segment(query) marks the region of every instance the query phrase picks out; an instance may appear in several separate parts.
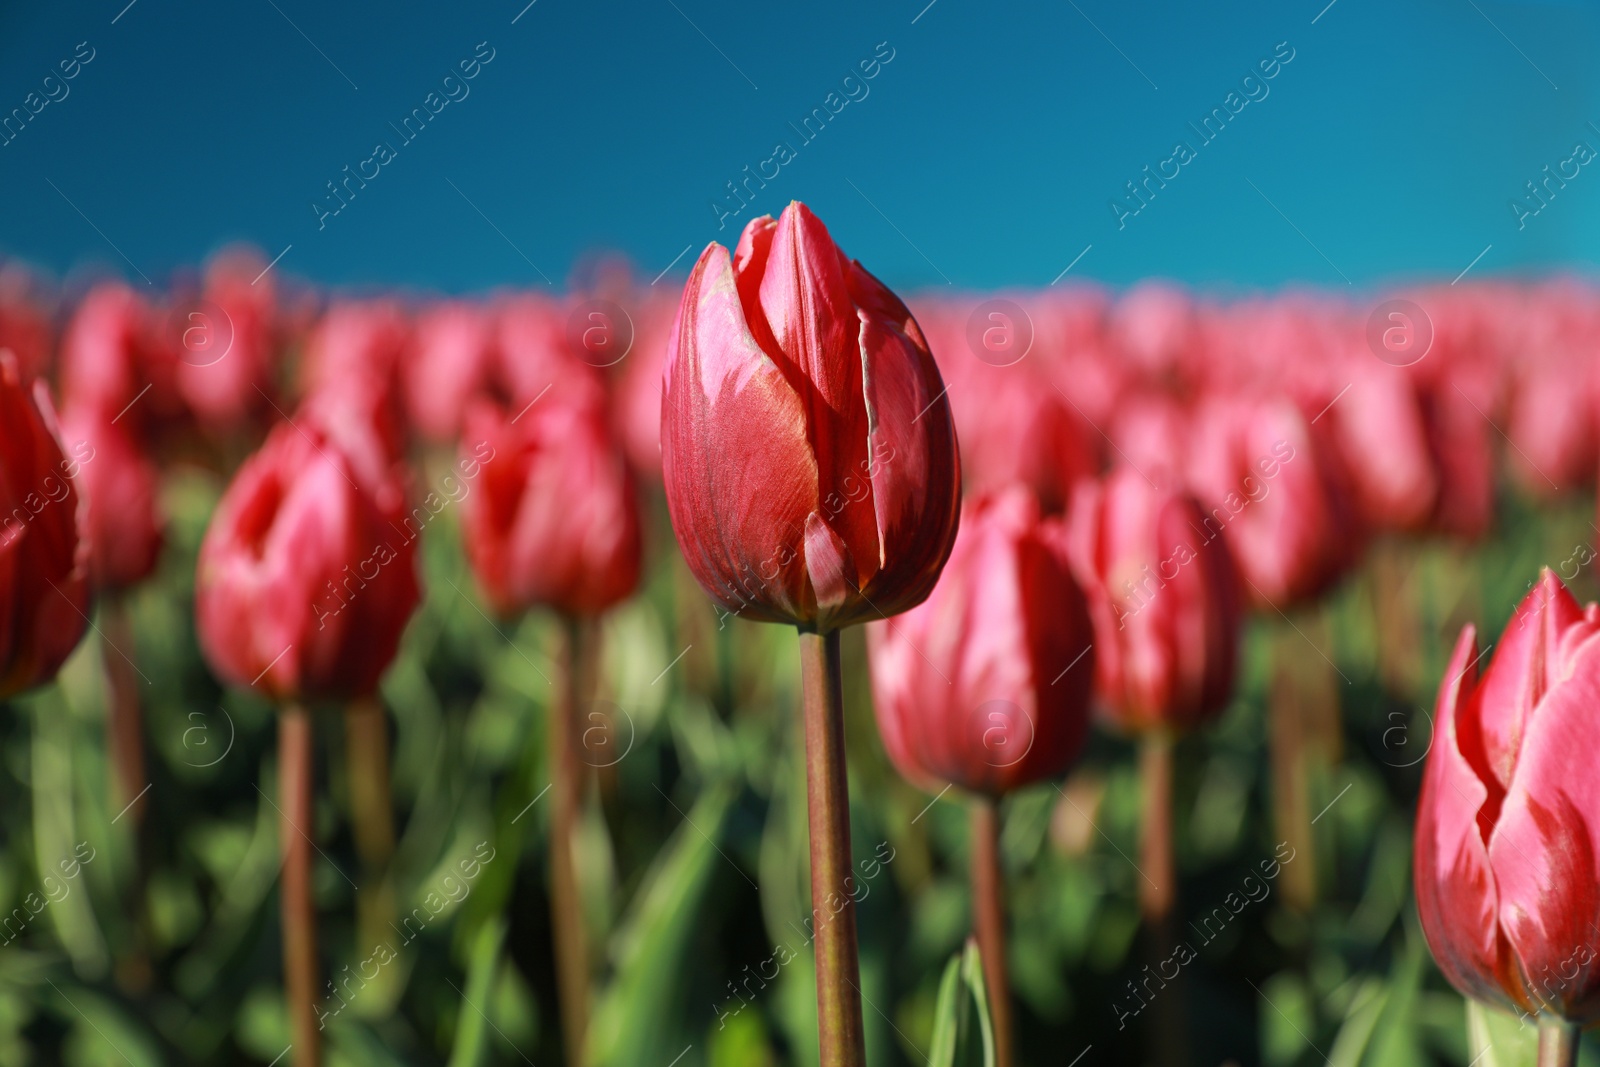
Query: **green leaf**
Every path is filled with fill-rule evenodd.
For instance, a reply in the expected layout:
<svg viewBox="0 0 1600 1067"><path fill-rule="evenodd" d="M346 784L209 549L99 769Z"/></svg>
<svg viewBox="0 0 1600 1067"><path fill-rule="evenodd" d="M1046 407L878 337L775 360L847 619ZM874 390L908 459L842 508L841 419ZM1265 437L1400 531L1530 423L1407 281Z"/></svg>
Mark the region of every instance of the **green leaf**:
<svg viewBox="0 0 1600 1067"><path fill-rule="evenodd" d="M994 1041L981 962L976 942L969 939L964 951L952 957L941 980L935 1011L935 1019L929 1067L994 1067L995 1057Z"/></svg>
<svg viewBox="0 0 1600 1067"><path fill-rule="evenodd" d="M1534 1067L1537 1061L1538 1027L1520 1020L1508 1013L1470 1001L1467 1004L1467 1028L1471 1061L1478 1067Z"/></svg>
<svg viewBox="0 0 1600 1067"><path fill-rule="evenodd" d="M670 1061L696 1038L685 1034L681 995L685 990L684 976L696 970L688 955L701 905L716 866L725 862L716 845L738 791L733 781L721 781L706 788L644 879L643 887L614 942L617 974L601 997L590 1023L588 1057L590 1064L623 1066Z"/></svg>

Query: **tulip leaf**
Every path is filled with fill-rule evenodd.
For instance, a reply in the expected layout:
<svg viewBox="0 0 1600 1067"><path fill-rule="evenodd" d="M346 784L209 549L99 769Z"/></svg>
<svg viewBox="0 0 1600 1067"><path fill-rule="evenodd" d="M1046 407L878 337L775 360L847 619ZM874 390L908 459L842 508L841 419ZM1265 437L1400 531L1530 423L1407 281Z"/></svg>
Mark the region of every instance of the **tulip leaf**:
<svg viewBox="0 0 1600 1067"><path fill-rule="evenodd" d="M642 882L645 887L614 939L615 976L599 1000L589 1027L588 1063L620 1067L670 1061L695 1039L685 1034L681 995L685 990L684 975L695 970L687 956L695 930L695 919L717 866L725 862L717 844L737 794L737 785L726 780L711 784L697 800Z"/></svg>
<svg viewBox="0 0 1600 1067"><path fill-rule="evenodd" d="M1469 1000L1466 1013L1470 1060L1479 1067L1535 1067L1538 1051L1538 1027L1531 1022L1520 1020L1508 1013Z"/></svg>
<svg viewBox="0 0 1600 1067"><path fill-rule="evenodd" d="M994 1041L988 1005L988 996L977 944L970 938L964 950L951 958L942 977L937 998L929 1067L994 1067L995 1057Z"/></svg>

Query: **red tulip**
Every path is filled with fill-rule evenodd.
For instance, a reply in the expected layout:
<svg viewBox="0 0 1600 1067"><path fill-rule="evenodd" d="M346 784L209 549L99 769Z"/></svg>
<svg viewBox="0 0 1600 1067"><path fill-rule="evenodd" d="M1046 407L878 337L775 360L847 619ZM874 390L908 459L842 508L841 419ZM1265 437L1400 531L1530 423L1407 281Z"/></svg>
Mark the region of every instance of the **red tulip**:
<svg viewBox="0 0 1600 1067"><path fill-rule="evenodd" d="M62 342L61 382L64 399L69 406L119 413L136 399L146 384L146 355L153 329L153 311L133 290L121 283L107 283L94 287L77 306ZM143 411L135 411L129 418L139 419Z"/></svg>
<svg viewBox="0 0 1600 1067"><path fill-rule="evenodd" d="M470 398L485 387L494 357L494 324L487 312L472 303L453 301L436 305L419 316L416 324L414 350L402 368L410 423L421 436L436 443L453 440L458 432Z"/></svg>
<svg viewBox="0 0 1600 1067"><path fill-rule="evenodd" d="M1358 548L1358 533L1330 456L1313 436L1313 428L1292 402L1284 398L1238 397L1211 399L1198 408L1190 441L1189 484L1206 509L1202 525L1206 539L1224 537L1244 584L1256 603L1280 608L1318 594L1337 579Z"/></svg>
<svg viewBox="0 0 1600 1067"><path fill-rule="evenodd" d="M1334 447L1348 476L1352 504L1363 525L1370 529L1412 532L1426 528L1437 509L1441 480L1430 440L1425 412L1415 377L1406 370L1375 360L1362 343L1361 349L1350 353L1328 380L1328 387L1314 402L1310 415L1326 425L1326 441Z"/></svg>
<svg viewBox="0 0 1600 1067"><path fill-rule="evenodd" d="M1422 927L1443 973L1459 990L1475 999L1588 1024L1600 1018L1600 954L1595 951L1600 910L1600 783L1593 771L1593 754L1600 749L1600 720L1593 714L1600 692L1600 605L1581 608L1548 568L1508 624L1480 680L1474 627L1465 627L1440 689L1418 811L1414 872Z"/></svg>
<svg viewBox="0 0 1600 1067"><path fill-rule="evenodd" d="M462 464L481 464L479 483L462 498L463 533L468 557L487 597L501 615L510 615L535 605L546 605L573 616L595 616L630 595L638 584L641 559L640 520L632 475L610 431L599 395L586 389L565 396L559 383L548 395L515 413L483 400L469 408L463 436ZM569 394L582 379L564 386Z"/></svg>
<svg viewBox="0 0 1600 1067"><path fill-rule="evenodd" d="M25 387L14 355L0 350L0 700L14 695L51 679L78 642L87 624L88 578L87 547L80 534L79 500L73 481L80 465L94 458L86 444L64 453L47 392L40 381Z"/></svg>
<svg viewBox="0 0 1600 1067"><path fill-rule="evenodd" d="M264 259L252 249L233 249L220 254L207 265L199 294L178 298L165 324L165 338L172 357L175 389L201 424L214 429L227 429L267 407L265 400L272 390L273 359L280 344L274 279Z"/></svg>
<svg viewBox="0 0 1600 1067"><path fill-rule="evenodd" d="M1203 533L1204 511L1189 494L1152 485L1140 472L1123 466L1102 481L1080 486L1069 514L1069 556L1075 577L1086 595L1095 632L1097 689L1116 723L1134 732L1157 726L1192 728L1219 713L1231 697L1239 640L1236 575L1226 547Z"/></svg>
<svg viewBox="0 0 1600 1067"><path fill-rule="evenodd" d="M1066 558L1065 531L1058 520L1040 520L1037 505L1025 490L1017 488L970 504L942 577L928 600L897 618L871 624L868 632L875 710L886 751L902 775L935 793L949 783L977 793L997 795L1064 772L1080 752L1088 730L1088 705L1094 671L1091 622Z"/></svg>
<svg viewBox="0 0 1600 1067"><path fill-rule="evenodd" d="M1046 513L1063 512L1076 484L1096 475L1100 460L1094 442L1099 438L1063 395L1039 374L1022 366L995 367L972 358L958 381L952 381L951 399L961 440L967 493L976 497L1019 483L1033 490Z"/></svg>
<svg viewBox="0 0 1600 1067"><path fill-rule="evenodd" d="M951 548L959 517L960 475L956 440L942 381L922 334L902 302L857 262L845 259L823 225L804 205L792 202L779 221L756 219L746 228L734 256L715 243L705 249L686 287L669 348L662 407L663 475L674 529L688 566L709 594L732 612L821 632L903 611L927 597Z"/></svg>
<svg viewBox="0 0 1600 1067"><path fill-rule="evenodd" d="M396 651L402 631L420 596L415 570L415 535L403 528L404 495L398 473L374 489L313 418L278 425L261 449L242 466L217 507L200 550L196 582L197 628L202 648L215 672L234 684L255 686L276 700L345 699L371 694Z"/></svg>
<svg viewBox="0 0 1600 1067"><path fill-rule="evenodd" d="M62 439L86 450L94 459L81 463L77 484L83 496L84 528L89 547L93 584L97 590L121 590L135 585L154 572L162 544L161 522L158 505L159 473L128 426L130 421L85 405L75 406L70 401L61 416Z"/></svg>

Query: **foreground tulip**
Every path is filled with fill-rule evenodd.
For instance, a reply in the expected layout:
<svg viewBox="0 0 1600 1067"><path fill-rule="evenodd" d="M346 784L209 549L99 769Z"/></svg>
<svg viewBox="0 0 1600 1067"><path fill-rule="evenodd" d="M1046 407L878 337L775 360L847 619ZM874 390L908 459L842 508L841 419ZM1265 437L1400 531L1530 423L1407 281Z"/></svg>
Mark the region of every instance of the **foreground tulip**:
<svg viewBox="0 0 1600 1067"><path fill-rule="evenodd" d="M868 629L875 712L886 750L901 774L933 793L955 785L972 794L974 916L994 1013L998 1065L1010 1064L1010 1010L1004 954L1004 916L997 843L999 798L1014 789L1064 773L1081 751L1088 729L1088 705L1095 664L1092 627L1083 597L1071 576L1064 529L1055 519L1041 522L1037 503L1026 490L1015 488L969 505L944 575L928 600L897 619L873 623Z"/></svg>
<svg viewBox="0 0 1600 1067"><path fill-rule="evenodd" d="M236 685L256 688L279 703L279 752L285 978L297 1066L314 1067L320 1060L314 900L311 895L312 731L307 701L346 701L369 697L395 654L402 631L419 599L414 542L403 529L404 497L399 472L372 486L312 413L275 429L260 450L243 465L218 505L200 550L196 578L196 619L201 648L215 673Z"/></svg>
<svg viewBox="0 0 1600 1067"><path fill-rule="evenodd" d="M89 581L88 548L80 533L79 498L73 481L83 464L93 461L92 445L84 443L65 453L56 427L53 410L42 383L24 384L14 355L0 349L0 699L8 698L52 679L86 629Z"/></svg>
<svg viewBox="0 0 1600 1067"><path fill-rule="evenodd" d="M855 261L846 259L821 222L803 204L791 203L779 220L755 219L746 229L734 254L714 243L703 252L686 286L669 344L661 414L663 478L674 531L689 568L709 594L735 616L794 624L801 631L813 906L837 895L851 873L838 628L900 612L920 603L934 586L955 537L960 489L958 451L945 390L923 335L903 303ZM864 1056L854 910L847 893L843 910L819 926L816 941L820 1062L860 1067Z"/></svg>
<svg viewBox="0 0 1600 1067"><path fill-rule="evenodd" d="M856 262L845 259L822 224L804 205L792 204L778 222L761 218L747 226L734 257L714 243L703 253L688 282L670 345L662 399L663 474L675 533L686 560L702 586L732 614L822 632L904 611L927 597L949 552L957 522L960 479L955 435L942 380L915 321L900 300Z"/></svg>
<svg viewBox="0 0 1600 1067"><path fill-rule="evenodd" d="M1600 881L1600 805L1592 763L1600 738L1594 712L1600 683L1600 605L1581 607L1549 569L1518 607L1481 678L1475 628L1465 627L1441 685L1418 810L1414 862L1418 908L1426 938L1443 973L1464 995L1482 1002L1541 1017L1541 1066L1576 1064L1576 1029L1600 1020L1600 952L1595 951Z"/></svg>

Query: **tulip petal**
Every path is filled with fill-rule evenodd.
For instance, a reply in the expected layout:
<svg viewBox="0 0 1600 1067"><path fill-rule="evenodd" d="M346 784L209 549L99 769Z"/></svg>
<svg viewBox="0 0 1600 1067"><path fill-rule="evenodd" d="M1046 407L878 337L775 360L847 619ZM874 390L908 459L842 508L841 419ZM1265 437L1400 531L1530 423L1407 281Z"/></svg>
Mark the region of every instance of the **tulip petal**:
<svg viewBox="0 0 1600 1067"><path fill-rule="evenodd" d="M879 604L884 612L893 613L920 602L932 588L953 544L960 506L959 455L949 403L937 366L929 353L896 325L862 318L859 341L865 375L864 388L868 426L869 457L863 472L869 476L878 551L876 584L902 591L892 604Z"/></svg>
<svg viewBox="0 0 1600 1067"><path fill-rule="evenodd" d="M1594 713L1600 702L1600 645L1590 642L1572 674L1549 691L1528 722L1511 784L1489 844L1489 859L1499 891L1498 921L1519 960L1531 992L1569 1018L1591 1020L1600 1008L1600 959L1590 947L1600 940L1600 777L1594 773L1595 752L1600 752L1600 720Z"/></svg>
<svg viewBox="0 0 1600 1067"><path fill-rule="evenodd" d="M1536 587L1521 601L1502 635L1501 643L1483 677L1480 725L1486 762L1503 789L1509 788L1530 715L1551 685L1557 680L1559 639L1562 633L1582 620L1582 609L1552 571L1545 568Z"/></svg>
<svg viewBox="0 0 1600 1067"><path fill-rule="evenodd" d="M806 570L813 587L820 629L830 629L831 615L859 589L854 579L855 565L848 548L820 514L814 512L806 519L805 552Z"/></svg>
<svg viewBox="0 0 1600 1067"><path fill-rule="evenodd" d="M844 541L861 571L856 584L863 584L877 572L880 555L873 509L848 507L871 492L864 479L870 467L868 452L869 419L864 396L864 358L859 341L859 318L846 278L846 262L821 221L802 204L795 203L785 210L775 230L760 287L760 301L779 352L776 360L796 372L790 376L805 406L809 436L816 463L819 499L828 505L830 524Z"/></svg>
<svg viewBox="0 0 1600 1067"><path fill-rule="evenodd" d="M1414 873L1419 914L1430 947L1443 973L1457 988L1477 1000L1493 1003L1515 1003L1508 988L1508 957L1496 921L1501 901L1496 882L1497 865L1492 865L1479 815L1489 798L1489 789L1463 749L1473 744L1477 649L1474 627L1467 625L1458 641L1435 710L1433 747L1427 761L1417 817Z"/></svg>
<svg viewBox="0 0 1600 1067"><path fill-rule="evenodd" d="M702 255L685 290L678 329L664 373L662 429L663 472L674 528L687 563L698 579L724 606L757 620L782 621L805 616L809 590L798 558L804 547L806 518L818 507L817 468L811 450L805 408L785 374L754 339L746 323L726 250L712 243Z"/></svg>

